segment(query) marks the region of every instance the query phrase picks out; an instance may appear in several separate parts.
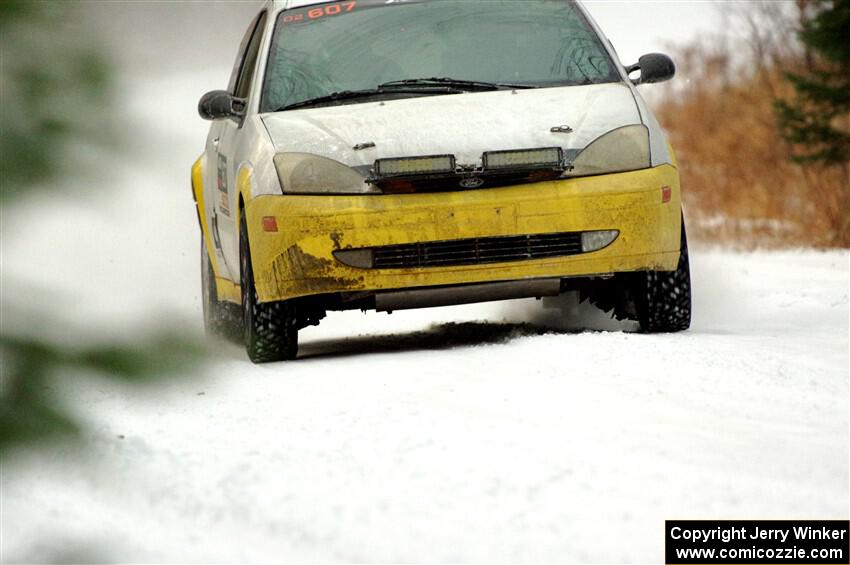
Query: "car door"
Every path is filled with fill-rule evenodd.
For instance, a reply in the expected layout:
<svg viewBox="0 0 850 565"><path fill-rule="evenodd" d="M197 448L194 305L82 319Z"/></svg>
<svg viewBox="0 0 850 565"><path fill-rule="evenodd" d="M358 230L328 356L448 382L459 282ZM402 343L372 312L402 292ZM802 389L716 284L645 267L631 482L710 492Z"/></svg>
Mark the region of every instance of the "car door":
<svg viewBox="0 0 850 565"><path fill-rule="evenodd" d="M239 279L239 255L237 215L238 193L236 182L239 167L242 163L239 148L251 142L243 135L245 118L231 117L216 121L211 130L210 139L212 161L208 161L207 186L211 186L215 195L213 199L211 225L215 245L223 260L231 279L237 283ZM229 92L235 97L247 101L256 68L260 45L266 19L266 12L262 11L252 21L242 41L228 88Z"/></svg>

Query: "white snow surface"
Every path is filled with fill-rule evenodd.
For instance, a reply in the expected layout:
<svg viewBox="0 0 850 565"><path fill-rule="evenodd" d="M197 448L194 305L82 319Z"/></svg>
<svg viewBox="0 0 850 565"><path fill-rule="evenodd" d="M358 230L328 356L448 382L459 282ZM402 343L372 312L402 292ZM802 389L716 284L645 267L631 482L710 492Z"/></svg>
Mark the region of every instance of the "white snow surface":
<svg viewBox="0 0 850 565"><path fill-rule="evenodd" d="M254 367L236 345L216 344L221 354L198 372L149 389L120 386L102 379L68 375L60 393L88 425L82 442L17 454L3 463L0 484L0 563L62 560L136 562L661 562L664 519L847 519L848 513L848 253L808 251L738 253L696 246L691 252L695 307L692 330L676 335L638 335L571 297L542 303L532 300L384 314L338 313L303 333L299 361ZM210 76L139 82L128 89L136 147L104 164L84 196L68 191L37 197L4 214L1 228L4 301L20 285L51 290L52 301L21 290L17 306L55 305L62 321L81 325L80 334L133 336L135 329L160 323L166 311L200 333L198 230L189 188L189 166L202 149L206 126L195 114L196 95L221 85ZM162 103L166 90L175 104Z"/></svg>

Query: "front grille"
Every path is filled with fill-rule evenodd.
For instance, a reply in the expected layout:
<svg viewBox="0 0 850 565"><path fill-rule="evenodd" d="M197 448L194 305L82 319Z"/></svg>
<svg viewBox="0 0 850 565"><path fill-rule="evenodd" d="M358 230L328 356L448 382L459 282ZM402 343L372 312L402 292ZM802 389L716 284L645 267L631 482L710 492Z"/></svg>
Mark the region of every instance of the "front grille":
<svg viewBox="0 0 850 565"><path fill-rule="evenodd" d="M399 179L390 178L377 180L373 182L384 194L427 193L460 191L506 187L556 180L562 177L562 171L537 170L517 172L512 171L496 173L480 174L470 173L466 175L456 174L416 178L412 177ZM466 188L461 185L462 180L476 177L482 183L478 186Z"/></svg>
<svg viewBox="0 0 850 565"><path fill-rule="evenodd" d="M574 255L582 253L581 232L557 233L499 237L490 237L384 246L372 248L372 267L377 269L431 267L498 263Z"/></svg>

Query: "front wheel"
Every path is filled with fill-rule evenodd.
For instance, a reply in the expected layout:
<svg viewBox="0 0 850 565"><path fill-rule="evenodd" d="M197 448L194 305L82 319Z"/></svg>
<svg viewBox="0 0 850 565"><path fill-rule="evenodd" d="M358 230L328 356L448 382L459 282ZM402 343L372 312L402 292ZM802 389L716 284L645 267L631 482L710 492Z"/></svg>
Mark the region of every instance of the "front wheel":
<svg viewBox="0 0 850 565"><path fill-rule="evenodd" d="M260 303L255 286L245 214L243 209L240 224L240 272L243 318L244 322L244 339L248 356L253 363L261 363L289 360L296 358L298 347L298 329L294 303L288 301Z"/></svg>
<svg viewBox="0 0 850 565"><path fill-rule="evenodd" d="M691 283L687 241L684 220L682 218L680 253L677 269L673 271L648 271L639 275L634 290L637 317L642 331L648 333L662 333L683 331L690 327L692 306Z"/></svg>

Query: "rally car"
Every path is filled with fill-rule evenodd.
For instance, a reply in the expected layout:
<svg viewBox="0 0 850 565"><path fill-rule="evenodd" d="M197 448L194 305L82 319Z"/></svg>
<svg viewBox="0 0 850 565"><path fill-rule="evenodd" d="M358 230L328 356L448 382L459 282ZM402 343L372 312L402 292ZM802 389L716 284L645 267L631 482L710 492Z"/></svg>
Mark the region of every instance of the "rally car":
<svg viewBox="0 0 850 565"><path fill-rule="evenodd" d="M691 312L690 276L677 166L673 151L636 86L672 79L676 67L666 55L649 53L627 68L584 8L573 0L290 0L267 3L250 25L241 44L227 90L207 92L199 102L199 115L212 122L204 152L192 168L192 186L202 233L201 254L204 320L212 333L239 332L254 363L296 358L299 329L318 323L328 310L356 309L386 311L578 292L617 318L636 320L644 332L672 332L689 328Z"/></svg>

